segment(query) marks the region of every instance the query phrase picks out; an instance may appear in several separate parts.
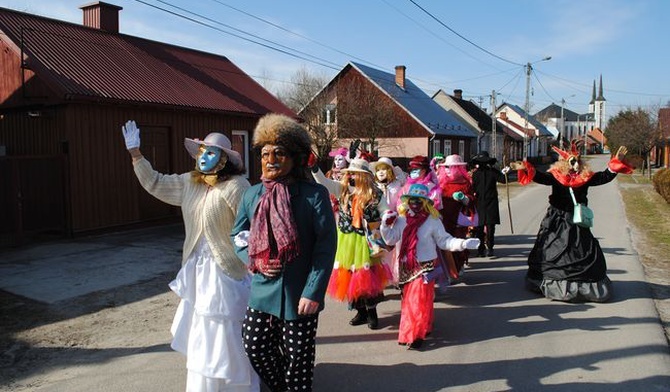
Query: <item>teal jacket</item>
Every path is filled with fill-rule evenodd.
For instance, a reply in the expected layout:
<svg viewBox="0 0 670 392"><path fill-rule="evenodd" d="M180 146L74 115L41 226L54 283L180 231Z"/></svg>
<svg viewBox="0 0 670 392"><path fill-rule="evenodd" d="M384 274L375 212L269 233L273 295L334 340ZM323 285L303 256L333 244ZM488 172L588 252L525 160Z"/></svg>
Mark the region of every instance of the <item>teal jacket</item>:
<svg viewBox="0 0 670 392"><path fill-rule="evenodd" d="M325 294L332 270L337 246L337 230L328 192L322 185L305 181L299 181L289 186L291 208L297 225L300 253L296 259L286 264L281 274L275 278L268 278L260 273L255 273L252 279L249 307L278 317L285 320L294 320L299 318L297 311L300 298L304 297L319 303L319 310L323 310ZM231 233L232 239L241 231L250 230L252 219L261 195L265 192L265 187L261 183L246 189L238 208L236 220ZM238 257L247 264L249 263L247 247L242 248L235 246Z"/></svg>

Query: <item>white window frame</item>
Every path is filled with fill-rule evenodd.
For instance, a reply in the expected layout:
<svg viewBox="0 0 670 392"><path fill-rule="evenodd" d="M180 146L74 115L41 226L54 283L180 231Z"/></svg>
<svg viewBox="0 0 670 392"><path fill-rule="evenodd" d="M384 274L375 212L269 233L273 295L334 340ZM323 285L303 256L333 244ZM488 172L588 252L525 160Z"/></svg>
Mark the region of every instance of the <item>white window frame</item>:
<svg viewBox="0 0 670 392"><path fill-rule="evenodd" d="M432 145L433 156L441 151L440 146L441 148L441 140L437 139L435 139L432 141L433 147Z"/></svg>
<svg viewBox="0 0 670 392"><path fill-rule="evenodd" d="M452 141L450 140L445 140L444 143L444 152L443 152L445 157L451 155L452 155Z"/></svg>

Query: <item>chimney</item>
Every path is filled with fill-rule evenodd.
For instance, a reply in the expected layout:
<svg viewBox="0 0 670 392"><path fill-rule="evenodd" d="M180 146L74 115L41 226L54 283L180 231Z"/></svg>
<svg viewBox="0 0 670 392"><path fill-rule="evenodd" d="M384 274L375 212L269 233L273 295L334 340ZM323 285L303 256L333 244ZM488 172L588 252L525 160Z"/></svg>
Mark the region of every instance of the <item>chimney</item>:
<svg viewBox="0 0 670 392"><path fill-rule="evenodd" d="M402 65L399 65L395 67L395 81L396 83L400 88L405 89L405 73L406 67Z"/></svg>
<svg viewBox="0 0 670 392"><path fill-rule="evenodd" d="M83 25L89 27L95 28L112 33L119 33L119 11L122 10L122 7L103 2L95 2L93 3L86 4L79 7L83 12Z"/></svg>
<svg viewBox="0 0 670 392"><path fill-rule="evenodd" d="M455 98L463 100L462 95L463 90L461 89L456 89L452 91L454 92L453 93Z"/></svg>

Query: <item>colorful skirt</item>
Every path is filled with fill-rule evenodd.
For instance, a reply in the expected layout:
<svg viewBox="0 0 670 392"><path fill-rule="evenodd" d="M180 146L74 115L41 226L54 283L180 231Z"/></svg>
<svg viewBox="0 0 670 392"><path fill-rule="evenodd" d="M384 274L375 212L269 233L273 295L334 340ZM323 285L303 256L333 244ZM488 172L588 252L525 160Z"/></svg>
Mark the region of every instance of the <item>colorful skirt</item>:
<svg viewBox="0 0 670 392"><path fill-rule="evenodd" d="M371 257L371 253L367 238L354 232L346 233L338 231L338 243L333 270L328 286L327 293L333 298L339 301L355 302L360 299L373 298L382 295L384 289L392 278L390 268L383 262L382 257Z"/></svg>
<svg viewBox="0 0 670 392"><path fill-rule="evenodd" d="M419 339L424 340L428 334L432 331L434 318L434 294L435 280L426 281L419 276L403 286L403 292L401 302L401 311L398 340L399 344L410 344Z"/></svg>

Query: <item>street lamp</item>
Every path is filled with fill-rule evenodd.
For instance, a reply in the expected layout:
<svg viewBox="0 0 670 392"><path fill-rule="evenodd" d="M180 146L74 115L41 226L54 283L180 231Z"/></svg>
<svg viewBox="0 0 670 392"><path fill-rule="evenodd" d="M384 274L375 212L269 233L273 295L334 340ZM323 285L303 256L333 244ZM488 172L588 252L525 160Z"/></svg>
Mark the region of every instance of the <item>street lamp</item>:
<svg viewBox="0 0 670 392"><path fill-rule="evenodd" d="M531 63L530 61L524 66L526 70L526 86L525 109L525 115L524 138L523 155L524 159L528 159L528 119L530 108L530 76L532 72L532 65L538 62L551 60L551 55L544 58Z"/></svg>

